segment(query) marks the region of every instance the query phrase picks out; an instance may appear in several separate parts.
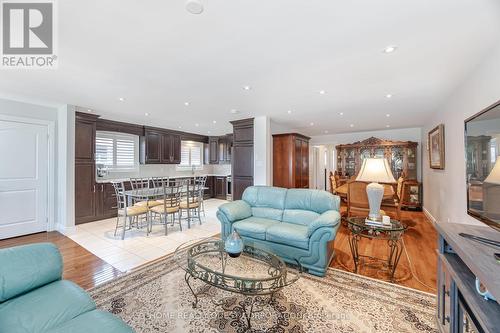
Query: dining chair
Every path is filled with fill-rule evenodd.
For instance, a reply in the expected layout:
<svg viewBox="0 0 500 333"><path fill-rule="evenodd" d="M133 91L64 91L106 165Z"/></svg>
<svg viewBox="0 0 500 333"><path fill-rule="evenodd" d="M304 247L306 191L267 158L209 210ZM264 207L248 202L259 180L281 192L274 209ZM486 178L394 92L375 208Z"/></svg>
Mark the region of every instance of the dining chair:
<svg viewBox="0 0 500 333"><path fill-rule="evenodd" d="M160 205L155 206L149 209L153 212L159 215L161 224L163 224L165 229L165 235L169 234L168 233L168 217L171 215L172 219L171 225L174 226L175 222L175 214L177 214L180 228L182 232L182 227L180 211L181 195L183 187L184 182L176 180L172 183L168 182L163 182L162 189L162 199L156 200ZM150 227L152 231L152 221Z"/></svg>
<svg viewBox="0 0 500 333"><path fill-rule="evenodd" d="M203 212L204 217L206 217L204 205L204 189L206 185L207 177L208 176L201 176L195 178L195 181L199 183L201 187L201 192L202 194L200 200L200 207L201 212Z"/></svg>
<svg viewBox="0 0 500 333"><path fill-rule="evenodd" d="M165 183L167 187L169 184L169 177L152 177L151 179L152 183L155 188L162 188Z"/></svg>
<svg viewBox="0 0 500 333"><path fill-rule="evenodd" d="M146 190L151 189L152 180L149 178L130 178L130 183L132 190L137 191ZM134 205L139 206L143 206L149 209L150 208L155 206L159 204L156 200L150 200L149 196L144 196L143 198L139 198L135 203L134 201Z"/></svg>
<svg viewBox="0 0 500 333"><path fill-rule="evenodd" d="M347 202L347 217L356 216L368 216L369 210L370 212L368 198L366 191L366 188L368 184L364 182L353 181L348 183ZM380 215L386 215L385 211L380 210Z"/></svg>
<svg viewBox="0 0 500 333"><path fill-rule="evenodd" d="M129 230L131 229L135 217L145 216L147 217L148 212L148 208L145 206L127 206L127 199L125 195L125 187L123 182L113 182L112 184L115 191L117 202L117 217L114 235L115 237L120 224L120 218L123 218L123 228L121 238L123 240L125 236L125 232L127 228L127 220L129 225Z"/></svg>
<svg viewBox="0 0 500 333"><path fill-rule="evenodd" d="M197 179L191 178L186 181L185 187L184 195L180 204L180 214L182 219L183 211L186 211L187 215L188 227L189 229L191 225L191 220L196 216L201 226L202 223L200 213L201 202L203 195L203 188L200 183L195 180Z"/></svg>

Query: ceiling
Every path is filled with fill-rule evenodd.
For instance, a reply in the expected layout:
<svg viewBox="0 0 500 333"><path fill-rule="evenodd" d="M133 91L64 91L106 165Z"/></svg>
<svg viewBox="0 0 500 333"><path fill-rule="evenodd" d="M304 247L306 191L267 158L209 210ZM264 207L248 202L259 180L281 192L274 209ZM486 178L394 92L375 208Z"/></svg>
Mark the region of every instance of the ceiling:
<svg viewBox="0 0 500 333"><path fill-rule="evenodd" d="M58 70L0 71L0 96L50 104L71 104L90 109L106 118L132 122L213 135L231 132L229 120L258 116L269 116L273 121L308 135L331 133L421 126L429 115L437 110L451 92L491 51L499 43L500 7L497 0L406 0L353 0L349 1L319 0L275 0L271 1L229 0L201 0L206 10L198 16L186 12L184 0L106 0L58 0L59 48L59 65ZM397 45L397 50L391 54L382 52L388 45Z"/></svg>

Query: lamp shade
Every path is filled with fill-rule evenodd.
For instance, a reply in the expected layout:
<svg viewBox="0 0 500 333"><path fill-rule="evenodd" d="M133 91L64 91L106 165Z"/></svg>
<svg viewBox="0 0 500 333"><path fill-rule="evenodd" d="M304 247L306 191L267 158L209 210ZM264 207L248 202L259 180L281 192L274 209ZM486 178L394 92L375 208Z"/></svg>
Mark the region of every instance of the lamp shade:
<svg viewBox="0 0 500 333"><path fill-rule="evenodd" d="M500 156L498 156L495 164L492 170L488 176L484 181L484 183L487 183L496 185L500 185Z"/></svg>
<svg viewBox="0 0 500 333"><path fill-rule="evenodd" d="M384 158L365 158L362 165L361 169L355 181L367 182L382 183L395 183L396 181L393 176L388 161Z"/></svg>

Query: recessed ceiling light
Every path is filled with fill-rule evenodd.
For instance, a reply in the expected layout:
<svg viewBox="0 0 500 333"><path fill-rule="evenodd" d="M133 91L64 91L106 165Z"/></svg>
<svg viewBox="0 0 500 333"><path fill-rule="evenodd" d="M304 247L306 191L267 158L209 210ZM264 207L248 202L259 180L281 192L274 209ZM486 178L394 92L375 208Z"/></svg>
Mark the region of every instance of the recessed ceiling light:
<svg viewBox="0 0 500 333"><path fill-rule="evenodd" d="M391 127L388 123L386 126L386 128L390 128Z"/></svg>
<svg viewBox="0 0 500 333"><path fill-rule="evenodd" d="M214 125L215 124L218 122L215 120L212 121Z"/></svg>
<svg viewBox="0 0 500 333"><path fill-rule="evenodd" d="M251 87L247 85L243 87L243 89L249 91L247 90L251 90Z"/></svg>
<svg viewBox="0 0 500 333"><path fill-rule="evenodd" d="M149 116L149 112L148 114L147 112L143 115L148 116Z"/></svg>
<svg viewBox="0 0 500 333"><path fill-rule="evenodd" d="M387 94L386 97L387 98L389 99L393 97L393 95L391 94Z"/></svg>
<svg viewBox="0 0 500 333"><path fill-rule="evenodd" d="M118 100L122 102L125 101L125 98L121 97L119 97Z"/></svg>
<svg viewBox="0 0 500 333"><path fill-rule="evenodd" d="M397 47L393 45L389 46L388 46L384 49L384 53L391 53L395 51L396 51Z"/></svg>
<svg viewBox="0 0 500 333"><path fill-rule="evenodd" d="M94 112L90 109L86 110L89 112Z"/></svg>
<svg viewBox="0 0 500 333"><path fill-rule="evenodd" d="M186 10L191 13L194 14L200 14L203 12L204 8L202 4L199 0L188 0L186 3Z"/></svg>
<svg viewBox="0 0 500 333"><path fill-rule="evenodd" d="M386 117L390 117L391 115L390 114L386 114Z"/></svg>
<svg viewBox="0 0 500 333"><path fill-rule="evenodd" d="M199 127L199 124L197 123L196 122L195 127Z"/></svg>
<svg viewBox="0 0 500 333"><path fill-rule="evenodd" d="M325 134L329 134L327 133L330 131L326 130L324 132Z"/></svg>
<svg viewBox="0 0 500 333"><path fill-rule="evenodd" d="M345 114L342 112L340 112L339 115L342 116Z"/></svg>
<svg viewBox="0 0 500 333"><path fill-rule="evenodd" d="M206 132L209 134L212 132L209 130Z"/></svg>
<svg viewBox="0 0 500 333"><path fill-rule="evenodd" d="M292 113L292 110L288 110L287 113L290 114Z"/></svg>
<svg viewBox="0 0 500 333"><path fill-rule="evenodd" d="M324 90L320 90L319 93L323 95L327 92Z"/></svg>
<svg viewBox="0 0 500 333"><path fill-rule="evenodd" d="M239 111L235 109L231 109L230 112L230 113L235 114L239 113Z"/></svg>
<svg viewBox="0 0 500 333"><path fill-rule="evenodd" d="M310 126L314 126L314 122L310 122Z"/></svg>
<svg viewBox="0 0 500 333"><path fill-rule="evenodd" d="M353 128L354 126L354 124L350 124L350 127Z"/></svg>
<svg viewBox="0 0 500 333"><path fill-rule="evenodd" d="M188 102L184 102L185 107L186 106L189 106L191 104Z"/></svg>
<svg viewBox="0 0 500 333"><path fill-rule="evenodd" d="M183 128L181 127L183 126L178 126L179 129Z"/></svg>

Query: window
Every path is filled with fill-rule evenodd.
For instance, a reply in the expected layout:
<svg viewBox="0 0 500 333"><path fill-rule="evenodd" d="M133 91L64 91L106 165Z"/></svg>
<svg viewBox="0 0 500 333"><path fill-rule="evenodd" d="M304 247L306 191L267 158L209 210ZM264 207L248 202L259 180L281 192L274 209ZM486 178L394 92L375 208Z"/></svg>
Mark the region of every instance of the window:
<svg viewBox="0 0 500 333"><path fill-rule="evenodd" d="M181 162L178 168L191 168L193 167L198 168L202 168L203 160L203 144L198 142L186 141L181 141Z"/></svg>
<svg viewBox="0 0 500 333"><path fill-rule="evenodd" d="M138 157L139 137L135 135L120 133L100 131L96 131L96 164L103 164L108 170L115 171L132 171L138 169Z"/></svg>

